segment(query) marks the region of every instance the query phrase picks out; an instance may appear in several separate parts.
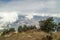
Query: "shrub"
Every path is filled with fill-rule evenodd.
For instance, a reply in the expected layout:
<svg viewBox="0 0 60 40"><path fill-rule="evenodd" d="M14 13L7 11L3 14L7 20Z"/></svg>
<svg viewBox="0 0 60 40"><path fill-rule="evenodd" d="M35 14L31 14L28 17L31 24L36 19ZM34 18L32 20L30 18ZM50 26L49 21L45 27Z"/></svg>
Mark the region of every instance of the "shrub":
<svg viewBox="0 0 60 40"><path fill-rule="evenodd" d="M8 34L10 32L6 29L5 28L2 34L3 35Z"/></svg>
<svg viewBox="0 0 60 40"><path fill-rule="evenodd" d="M14 28L10 28L9 31L10 32L15 32L15 29Z"/></svg>
<svg viewBox="0 0 60 40"><path fill-rule="evenodd" d="M23 27L21 26L18 27L18 32L22 32L23 31Z"/></svg>
<svg viewBox="0 0 60 40"><path fill-rule="evenodd" d="M54 31L53 27L54 29L56 25L54 21L53 17L50 17L45 20L43 20L39 21L40 29L43 31L48 32L52 32L53 29Z"/></svg>
<svg viewBox="0 0 60 40"><path fill-rule="evenodd" d="M27 31L28 29L29 28L25 25L24 24L23 31Z"/></svg>
<svg viewBox="0 0 60 40"><path fill-rule="evenodd" d="M23 32L24 30L24 32L28 30L35 29L37 28L34 26L30 26L24 25L23 27L21 26L18 27L18 32Z"/></svg>

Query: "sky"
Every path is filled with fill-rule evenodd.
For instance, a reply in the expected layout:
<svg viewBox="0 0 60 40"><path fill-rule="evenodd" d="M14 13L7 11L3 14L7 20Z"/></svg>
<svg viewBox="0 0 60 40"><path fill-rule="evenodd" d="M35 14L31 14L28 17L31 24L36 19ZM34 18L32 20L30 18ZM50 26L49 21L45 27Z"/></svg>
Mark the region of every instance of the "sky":
<svg viewBox="0 0 60 40"><path fill-rule="evenodd" d="M36 13L60 13L60 1L58 0L0 0L0 11L11 11L9 12L14 11L16 11L21 14L22 14L33 13L31 12Z"/></svg>
<svg viewBox="0 0 60 40"><path fill-rule="evenodd" d="M4 21L1 23L6 22L10 22L10 23L14 22L18 19L18 15L28 15L26 17L30 19L34 16L33 15L47 16L58 17L60 18L60 0L0 0L0 19L2 16L2 19L0 20ZM0 22L1 22L1 21L0 21Z"/></svg>
<svg viewBox="0 0 60 40"><path fill-rule="evenodd" d="M0 0L0 12L17 12L17 14L25 15L29 14L27 15L31 15L35 13L38 14L43 14L41 13L47 14L45 13L50 14L54 13L55 15L55 13L58 14L56 13L60 14L60 0Z"/></svg>

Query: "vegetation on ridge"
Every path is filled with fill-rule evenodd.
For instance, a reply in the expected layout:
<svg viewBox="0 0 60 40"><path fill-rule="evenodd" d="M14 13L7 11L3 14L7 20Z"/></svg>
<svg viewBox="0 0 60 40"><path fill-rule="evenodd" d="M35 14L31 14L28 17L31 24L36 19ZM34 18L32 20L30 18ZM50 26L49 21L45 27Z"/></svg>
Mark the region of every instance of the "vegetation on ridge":
<svg viewBox="0 0 60 40"><path fill-rule="evenodd" d="M55 23L53 17L50 17L44 20L39 21L39 26L41 27L39 29L36 28L36 26L33 26L31 25L31 26L27 26L27 25L22 26L21 25L19 26L17 31L18 31L18 33L14 35L14 36L12 34L11 37L9 37L9 39L13 36L14 37L15 36L15 38L17 37L18 40L20 40L21 38L19 38L25 35L25 38L28 33L30 35L27 37L27 40L30 40L29 38L31 38L31 40L60 40L59 38L60 38L60 35L59 38L58 38L55 36L55 33L58 33L60 29L60 23L57 24L57 23ZM14 34L15 30L14 28L11 28L8 30L5 29L3 32L2 35L5 35L8 34L9 35L9 33L13 33ZM23 37L22 40L26 40ZM36 39L32 39L36 37ZM5 38L5 37L2 37L2 38ZM53 34L54 31L55 33ZM56 30L57 32L55 32ZM32 33L30 34L30 32ZM33 30L35 30L33 31ZM22 35L22 34L24 34ZM17 35L19 35L17 36ZM40 38L41 37L41 39ZM31 30L32 30L32 31ZM41 32L42 32L42 33ZM37 34L37 35L36 35ZM57 34L56 34L57 35ZM35 35L36 35L36 36ZM40 36L39 36L40 35ZM41 36L42 36L42 37ZM8 38L7 38L8 39ZM55 39L56 38L56 39Z"/></svg>

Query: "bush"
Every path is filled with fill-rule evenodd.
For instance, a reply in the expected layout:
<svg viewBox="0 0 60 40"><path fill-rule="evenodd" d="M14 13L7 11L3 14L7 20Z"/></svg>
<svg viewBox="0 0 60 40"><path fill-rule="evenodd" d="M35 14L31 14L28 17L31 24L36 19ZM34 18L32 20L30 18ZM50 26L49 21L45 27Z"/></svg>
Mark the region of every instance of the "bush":
<svg viewBox="0 0 60 40"><path fill-rule="evenodd" d="M30 29L36 29L36 26L32 26L31 24Z"/></svg>
<svg viewBox="0 0 60 40"><path fill-rule="evenodd" d="M56 25L54 21L53 17L50 17L45 20L43 20L39 21L40 29L43 31L48 32L52 32L53 29L54 31L53 27L54 29Z"/></svg>
<svg viewBox="0 0 60 40"><path fill-rule="evenodd" d="M18 27L18 32L22 32L23 31L23 27L21 26Z"/></svg>
<svg viewBox="0 0 60 40"><path fill-rule="evenodd" d="M23 27L21 26L18 27L18 32L23 32L24 30L24 32L28 30L35 29L37 28L34 26L30 26L24 25Z"/></svg>
<svg viewBox="0 0 60 40"><path fill-rule="evenodd" d="M15 32L15 29L14 28L10 28L9 31L10 32Z"/></svg>
<svg viewBox="0 0 60 40"><path fill-rule="evenodd" d="M8 29L4 29L2 35L9 34L11 32L15 32L15 29L14 28L10 28L8 31Z"/></svg>
<svg viewBox="0 0 60 40"><path fill-rule="evenodd" d="M28 29L29 28L25 25L24 24L23 31L27 31Z"/></svg>
<svg viewBox="0 0 60 40"><path fill-rule="evenodd" d="M3 35L8 34L10 32L6 29L5 28L2 34Z"/></svg>

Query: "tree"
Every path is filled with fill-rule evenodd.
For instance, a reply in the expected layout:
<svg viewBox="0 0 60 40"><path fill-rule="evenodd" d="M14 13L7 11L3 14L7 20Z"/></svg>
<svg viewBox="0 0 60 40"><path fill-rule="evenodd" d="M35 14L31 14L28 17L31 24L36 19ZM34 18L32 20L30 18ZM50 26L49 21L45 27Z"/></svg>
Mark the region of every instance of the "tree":
<svg viewBox="0 0 60 40"><path fill-rule="evenodd" d="M2 35L9 34L11 32L15 32L15 29L14 28L10 28L8 31L8 29L4 29Z"/></svg>
<svg viewBox="0 0 60 40"><path fill-rule="evenodd" d="M11 28L10 27L9 32L15 32L15 28Z"/></svg>
<svg viewBox="0 0 60 40"><path fill-rule="evenodd" d="M36 29L36 26L34 25L35 26L31 25L30 28L31 29Z"/></svg>
<svg viewBox="0 0 60 40"><path fill-rule="evenodd" d="M2 34L3 35L8 34L10 32L6 29L5 28Z"/></svg>
<svg viewBox="0 0 60 40"><path fill-rule="evenodd" d="M53 32L51 31L55 29L53 28L57 25L56 24L54 21L53 17L50 17L45 20L43 20L39 21L40 28L42 31L49 32Z"/></svg>
<svg viewBox="0 0 60 40"><path fill-rule="evenodd" d="M60 22L57 24L60 25Z"/></svg>
<svg viewBox="0 0 60 40"><path fill-rule="evenodd" d="M57 26L57 31L60 31L60 21Z"/></svg>
<svg viewBox="0 0 60 40"><path fill-rule="evenodd" d="M18 32L22 32L23 31L23 27L21 26L18 27Z"/></svg>
<svg viewBox="0 0 60 40"><path fill-rule="evenodd" d="M23 31L27 31L28 29L27 25L24 25L23 30Z"/></svg>

